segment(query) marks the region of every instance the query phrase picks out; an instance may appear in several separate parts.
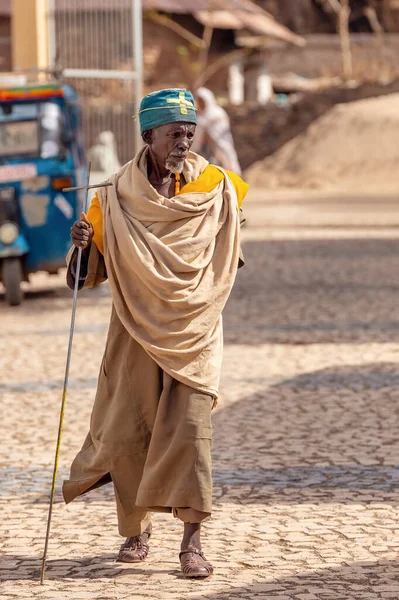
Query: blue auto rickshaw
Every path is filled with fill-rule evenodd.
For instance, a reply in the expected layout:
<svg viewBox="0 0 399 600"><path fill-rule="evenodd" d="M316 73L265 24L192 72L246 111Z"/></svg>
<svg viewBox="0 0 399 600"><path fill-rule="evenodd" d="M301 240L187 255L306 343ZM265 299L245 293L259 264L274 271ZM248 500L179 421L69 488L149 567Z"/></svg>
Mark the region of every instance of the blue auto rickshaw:
<svg viewBox="0 0 399 600"><path fill-rule="evenodd" d="M85 156L81 130L81 110L77 94L70 85L58 83L44 84L28 84L16 87L2 85L0 78L0 279L5 288L7 302L11 305L19 305L22 299L21 281L28 281L29 275L39 270L54 274L65 265L65 256L70 244L70 227L81 212L82 198L78 192L63 193L63 188L80 186L85 178Z"/></svg>

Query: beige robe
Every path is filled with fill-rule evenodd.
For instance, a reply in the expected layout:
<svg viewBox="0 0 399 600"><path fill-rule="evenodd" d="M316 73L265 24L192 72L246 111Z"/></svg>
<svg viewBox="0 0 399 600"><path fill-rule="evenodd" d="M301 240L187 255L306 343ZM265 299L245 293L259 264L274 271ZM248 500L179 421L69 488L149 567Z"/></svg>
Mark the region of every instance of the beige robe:
<svg viewBox="0 0 399 600"><path fill-rule="evenodd" d="M119 532L127 537L141 533L148 522L150 511L170 512L174 509L189 507L204 514L200 520L211 513L212 500L211 445L212 430L211 415L214 400L212 396L197 391L174 379L162 370L125 329L113 308L104 357L101 365L97 392L90 423L90 431L81 450L72 464L70 478L64 482L63 492L67 504L76 497L113 480L118 504Z"/></svg>
<svg viewBox="0 0 399 600"><path fill-rule="evenodd" d="M165 210L172 200L160 201L154 190L151 200L157 204L160 217L159 226L140 221L137 211L146 211L145 201L122 206L128 225L125 231L114 195L109 209L103 199L102 206L107 234L104 238L105 259L93 243L91 248L85 287L93 287L103 282L112 271L111 290L114 303L107 342L99 376L98 387L88 437L72 465L70 479L64 482L63 490L65 502L113 480L118 506L123 513L119 520L121 534L128 536L140 533L148 519L147 513L152 510L165 511L182 508L190 508L204 515L211 513L212 499L211 447L211 411L216 397L221 361L221 312L234 280L239 255L237 199L227 181L226 200L223 204L223 184L219 184L215 194L179 199L180 204ZM180 260L181 269L174 280L169 277L172 290L180 300L179 311L183 311L186 297L188 310L197 311L200 327L213 322L209 336L204 333L202 341L193 333L194 352L189 345L191 325L189 317L182 321L189 336L179 342L182 350L177 362L173 360L173 346L164 335L170 322L171 331L180 336L184 329L175 318L185 316L178 312L171 312L158 280L161 267L155 262L152 268L149 260L154 256L164 256L169 267ZM124 262L125 272L121 272L117 258L121 244L141 252L144 268L132 257L136 269L128 276L129 261ZM138 283L134 278L147 279L149 272L152 278L146 287L151 291L147 304L140 303L140 314L131 299L137 298ZM183 220L176 214L178 210L192 212L200 235L196 247L190 241L190 219ZM165 228L162 224L171 213L182 235L183 247L172 233L173 223ZM130 189L126 177L132 173L124 167L113 181L118 188L118 175L123 183L122 190ZM186 181L199 175L195 155L185 174ZM198 368L210 354L215 358L204 373ZM162 346L155 348L152 339L160 332L164 337ZM117 237L112 234L112 222L120 220L117 230L123 230ZM152 255L147 245L155 235L156 251ZM148 321L146 330L136 327L138 318ZM121 294L120 277L125 277L126 294ZM212 268L211 249L218 251ZM150 322L152 307L156 307L153 326ZM216 284L219 280L220 290L210 287L212 280ZM195 370L189 366L192 355L195 360ZM183 253L175 257L176 248ZM186 254L195 251L190 260ZM209 210L209 222L204 218ZM187 267L183 270L183 261L187 261ZM142 176L142 190L146 186ZM151 231L148 242L146 231ZM163 248L157 240L163 240Z"/></svg>
<svg viewBox="0 0 399 600"><path fill-rule="evenodd" d="M208 191L183 192L169 199L160 195L149 182L147 176L147 150L145 146L136 157L109 180L114 186L101 188L98 194L103 216L104 257L114 305L120 319L127 330L162 368L173 377L189 386L217 397L221 370L223 349L222 314L236 277L240 247L239 241L240 225L237 194L232 182L227 174ZM196 180L209 164L203 158L190 152L184 163L182 174L188 184Z"/></svg>

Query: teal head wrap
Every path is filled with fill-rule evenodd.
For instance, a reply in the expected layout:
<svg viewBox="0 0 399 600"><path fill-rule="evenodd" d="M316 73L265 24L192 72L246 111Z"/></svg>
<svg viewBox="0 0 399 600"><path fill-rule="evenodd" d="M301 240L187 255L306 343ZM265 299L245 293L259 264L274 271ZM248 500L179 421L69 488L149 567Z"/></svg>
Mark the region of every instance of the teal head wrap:
<svg viewBox="0 0 399 600"><path fill-rule="evenodd" d="M177 122L186 122L196 124L196 110L194 106L194 99L193 95L190 91L178 88L166 89L154 92L144 97L141 103L139 113L139 117L141 133L148 130L167 124Z"/></svg>

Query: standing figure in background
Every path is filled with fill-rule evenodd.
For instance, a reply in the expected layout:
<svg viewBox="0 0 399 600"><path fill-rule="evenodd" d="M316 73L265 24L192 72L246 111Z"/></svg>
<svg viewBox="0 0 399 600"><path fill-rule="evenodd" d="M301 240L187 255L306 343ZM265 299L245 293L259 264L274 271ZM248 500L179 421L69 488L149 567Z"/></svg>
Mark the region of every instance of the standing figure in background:
<svg viewBox="0 0 399 600"><path fill-rule="evenodd" d="M241 170L234 144L233 138L230 127L230 120L225 110L217 104L215 97L212 91L206 88L202 87L196 91L196 102L198 110L197 121L197 129L192 148L193 151L203 156L212 164L218 165L225 169L232 171L241 176Z"/></svg>
<svg viewBox="0 0 399 600"><path fill-rule="evenodd" d="M92 164L92 171L102 173L104 178L108 178L111 175L119 170L121 166L118 156L116 138L113 132L109 131L103 131L97 136L96 143L88 151L88 158Z"/></svg>

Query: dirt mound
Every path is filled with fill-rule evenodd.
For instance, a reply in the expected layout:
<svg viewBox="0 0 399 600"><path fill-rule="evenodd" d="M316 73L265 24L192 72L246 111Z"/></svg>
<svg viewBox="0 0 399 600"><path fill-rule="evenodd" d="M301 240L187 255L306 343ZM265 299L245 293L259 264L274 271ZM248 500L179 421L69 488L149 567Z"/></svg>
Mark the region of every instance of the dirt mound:
<svg viewBox="0 0 399 600"><path fill-rule="evenodd" d="M293 187L329 190L395 192L399 190L399 93L386 96L337 105L316 121L304 132L283 146L279 151L249 168L246 174L248 182L255 186L275 189Z"/></svg>

